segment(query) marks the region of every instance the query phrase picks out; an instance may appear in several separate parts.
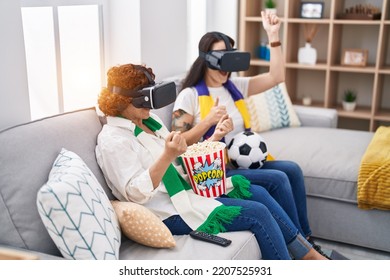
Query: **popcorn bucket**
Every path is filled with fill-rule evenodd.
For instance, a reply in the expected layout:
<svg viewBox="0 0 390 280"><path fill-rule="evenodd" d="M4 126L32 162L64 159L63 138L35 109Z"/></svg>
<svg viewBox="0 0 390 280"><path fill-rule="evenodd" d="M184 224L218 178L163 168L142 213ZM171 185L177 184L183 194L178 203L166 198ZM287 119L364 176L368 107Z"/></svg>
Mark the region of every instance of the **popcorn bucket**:
<svg viewBox="0 0 390 280"><path fill-rule="evenodd" d="M187 151L181 156L183 160L193 191L197 194L206 197L217 197L226 193L225 156L225 150L226 144L221 142L215 142L206 141L194 144L188 147Z"/></svg>

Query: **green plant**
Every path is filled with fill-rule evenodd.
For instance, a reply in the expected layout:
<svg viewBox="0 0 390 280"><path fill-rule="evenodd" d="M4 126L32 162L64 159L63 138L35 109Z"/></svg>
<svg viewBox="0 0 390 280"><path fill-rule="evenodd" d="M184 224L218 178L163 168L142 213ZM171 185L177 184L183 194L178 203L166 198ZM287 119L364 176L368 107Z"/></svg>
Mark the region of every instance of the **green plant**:
<svg viewBox="0 0 390 280"><path fill-rule="evenodd" d="M268 0L264 2L266 3L265 4L266 8L267 8L271 9L276 8L276 2L273 0Z"/></svg>
<svg viewBox="0 0 390 280"><path fill-rule="evenodd" d="M343 100L346 102L352 102L356 101L357 95L355 91L356 90L348 89L344 91L344 96Z"/></svg>

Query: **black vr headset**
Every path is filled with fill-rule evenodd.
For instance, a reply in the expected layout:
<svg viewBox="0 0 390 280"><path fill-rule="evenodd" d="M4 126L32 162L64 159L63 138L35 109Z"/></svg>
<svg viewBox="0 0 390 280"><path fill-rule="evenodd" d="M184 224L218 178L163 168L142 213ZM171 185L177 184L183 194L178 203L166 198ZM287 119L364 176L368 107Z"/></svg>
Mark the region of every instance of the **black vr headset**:
<svg viewBox="0 0 390 280"><path fill-rule="evenodd" d="M132 103L135 107L140 108L158 109L166 106L170 104L175 101L176 97L176 86L174 82L162 82L156 84L148 71L143 67L137 67L137 69L141 69L145 74L148 78L149 84L137 90L124 89L124 88L109 85L108 88L111 92L125 96L131 97L133 98Z"/></svg>
<svg viewBox="0 0 390 280"><path fill-rule="evenodd" d="M213 50L206 53L200 50L199 51L199 56L205 59L208 67L215 70L219 70L229 72L244 71L249 69L250 59L250 52L241 52L236 49L233 49L228 38L225 34L218 32L212 32L219 37L225 42L226 50Z"/></svg>

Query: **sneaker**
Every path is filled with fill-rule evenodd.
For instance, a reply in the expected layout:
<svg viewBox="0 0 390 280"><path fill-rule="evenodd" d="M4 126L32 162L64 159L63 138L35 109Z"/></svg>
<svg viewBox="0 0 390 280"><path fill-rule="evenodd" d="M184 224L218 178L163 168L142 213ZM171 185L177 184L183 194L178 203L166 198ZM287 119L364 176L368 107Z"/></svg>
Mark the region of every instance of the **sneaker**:
<svg viewBox="0 0 390 280"><path fill-rule="evenodd" d="M312 245L314 249L320 254L330 260L350 260L338 252L334 250L326 250L331 252L328 253L330 254L325 253L322 249L320 245L316 244L312 238L310 236L308 240Z"/></svg>
<svg viewBox="0 0 390 280"><path fill-rule="evenodd" d="M320 245L316 244L312 238L310 236L308 240L312 245L314 250L315 249L320 255L321 255L330 260L332 260L332 258L325 253L322 249Z"/></svg>

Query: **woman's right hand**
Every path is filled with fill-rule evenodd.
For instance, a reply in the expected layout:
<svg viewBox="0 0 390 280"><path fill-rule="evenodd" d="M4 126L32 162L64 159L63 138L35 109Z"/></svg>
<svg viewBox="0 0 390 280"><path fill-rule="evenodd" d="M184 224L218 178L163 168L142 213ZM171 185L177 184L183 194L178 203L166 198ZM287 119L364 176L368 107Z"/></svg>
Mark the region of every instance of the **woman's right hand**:
<svg viewBox="0 0 390 280"><path fill-rule="evenodd" d="M187 146L185 138L181 136L181 133L177 131L172 131L168 136L166 139L164 153L169 160L172 161L182 154L187 150Z"/></svg>
<svg viewBox="0 0 390 280"><path fill-rule="evenodd" d="M149 169L150 175L154 188L157 188L161 182L164 175L172 162L179 156L187 150L187 146L185 138L181 136L181 133L177 131L172 131L165 140L165 145L163 153L161 155L153 164Z"/></svg>

